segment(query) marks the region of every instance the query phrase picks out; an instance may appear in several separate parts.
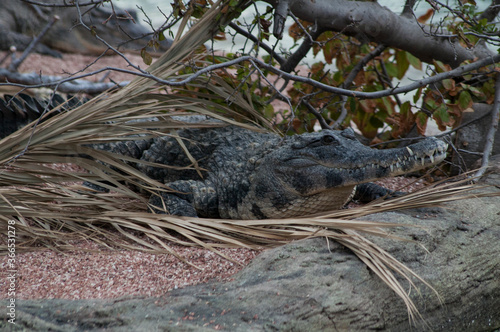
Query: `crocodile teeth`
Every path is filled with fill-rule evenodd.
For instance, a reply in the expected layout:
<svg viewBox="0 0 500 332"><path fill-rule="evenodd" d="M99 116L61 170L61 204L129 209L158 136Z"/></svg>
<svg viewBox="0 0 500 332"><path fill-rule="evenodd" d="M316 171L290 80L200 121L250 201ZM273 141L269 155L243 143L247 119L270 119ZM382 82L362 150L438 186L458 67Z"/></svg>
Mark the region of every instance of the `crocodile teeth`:
<svg viewBox="0 0 500 332"><path fill-rule="evenodd" d="M434 162L434 156L432 155L430 155L430 159L433 164Z"/></svg>
<svg viewBox="0 0 500 332"><path fill-rule="evenodd" d="M414 153L411 149L412 148L407 147L406 148L408 151L411 157L412 155L413 157Z"/></svg>
<svg viewBox="0 0 500 332"><path fill-rule="evenodd" d="M395 171L394 170L394 165L392 164L391 163L390 168L391 172Z"/></svg>

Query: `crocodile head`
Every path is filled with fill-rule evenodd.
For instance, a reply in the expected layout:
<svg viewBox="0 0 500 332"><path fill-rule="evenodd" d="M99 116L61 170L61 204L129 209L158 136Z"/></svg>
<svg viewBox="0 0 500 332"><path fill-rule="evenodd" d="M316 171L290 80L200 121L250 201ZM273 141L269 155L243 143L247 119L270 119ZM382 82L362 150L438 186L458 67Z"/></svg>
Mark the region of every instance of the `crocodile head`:
<svg viewBox="0 0 500 332"><path fill-rule="evenodd" d="M324 130L320 132L292 136L284 140L281 145L261 159L253 180L256 197L265 202L262 206L254 206L255 212L260 212L268 218L284 216L297 214L297 209L301 209L301 214L305 214L342 207L353 196L355 185L419 170L436 164L442 161L446 155L447 144L435 138L429 138L407 147L382 150L372 149L360 143L356 138L352 129L341 131Z"/></svg>

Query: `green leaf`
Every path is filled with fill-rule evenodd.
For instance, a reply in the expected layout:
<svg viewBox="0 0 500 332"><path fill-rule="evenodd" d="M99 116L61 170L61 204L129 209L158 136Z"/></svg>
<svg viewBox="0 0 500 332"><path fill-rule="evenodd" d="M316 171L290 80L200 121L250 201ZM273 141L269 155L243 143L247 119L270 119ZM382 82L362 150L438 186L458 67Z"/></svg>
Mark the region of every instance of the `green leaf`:
<svg viewBox="0 0 500 332"><path fill-rule="evenodd" d="M440 61L436 60L432 62L433 63L438 74L439 73L446 72L450 70L451 67L448 65L446 65Z"/></svg>
<svg viewBox="0 0 500 332"><path fill-rule="evenodd" d="M396 66L392 63L385 63L386 70L388 74L391 78L393 77L397 77L398 73L398 70Z"/></svg>
<svg viewBox="0 0 500 332"><path fill-rule="evenodd" d="M333 41L330 41L326 43L323 48L323 52L325 59L325 60L328 64L332 64L332 61L334 57L336 54L335 53L336 49Z"/></svg>
<svg viewBox="0 0 500 332"><path fill-rule="evenodd" d="M143 60L144 63L149 66L152 62L152 56L147 52L145 48L142 48L141 51L141 56Z"/></svg>
<svg viewBox="0 0 500 332"><path fill-rule="evenodd" d="M406 57L409 63L416 69L421 70L422 68L422 64L420 60L421 59L419 59L410 53L408 52L406 52Z"/></svg>
<svg viewBox="0 0 500 332"><path fill-rule="evenodd" d="M406 55L407 52L403 51L397 51L396 54L397 71L398 75L396 76L399 80L400 79L404 76L409 67L409 62Z"/></svg>
<svg viewBox="0 0 500 332"><path fill-rule="evenodd" d="M390 97L384 97L380 100L382 100L382 103L385 109L388 114L393 114L394 112L394 105L391 101Z"/></svg>
<svg viewBox="0 0 500 332"><path fill-rule="evenodd" d="M353 114L357 108L357 100L354 98L349 97L349 102L350 110Z"/></svg>
<svg viewBox="0 0 500 332"><path fill-rule="evenodd" d="M376 128L380 128L384 126L384 123L376 117L374 116L373 116L369 119L369 123L371 127Z"/></svg>
<svg viewBox="0 0 500 332"><path fill-rule="evenodd" d="M420 98L423 90L423 87L420 87L416 92L414 96L413 95L413 100L414 104L416 104Z"/></svg>
<svg viewBox="0 0 500 332"><path fill-rule="evenodd" d="M449 113L448 113L446 105L443 104L435 110L433 114L433 118L435 119L439 129L441 130L445 130L447 125L450 125L451 121Z"/></svg>
<svg viewBox="0 0 500 332"><path fill-rule="evenodd" d="M406 115L411 108L411 105L409 101L404 102L401 106L400 109L401 116L402 115Z"/></svg>
<svg viewBox="0 0 500 332"><path fill-rule="evenodd" d="M455 81L452 79L444 79L442 82L443 85L446 90L453 90L455 87Z"/></svg>
<svg viewBox="0 0 500 332"><path fill-rule="evenodd" d="M266 104L265 108L264 109L264 113L267 119L268 118L273 118L275 117L275 113L274 108L271 104Z"/></svg>
<svg viewBox="0 0 500 332"><path fill-rule="evenodd" d="M467 88L471 93L477 97L484 97L484 92L477 88L472 86L467 86Z"/></svg>
<svg viewBox="0 0 500 332"><path fill-rule="evenodd" d="M466 91L462 91L459 96L459 99L458 104L461 110L464 110L472 106L473 103L472 98L469 92Z"/></svg>
<svg viewBox="0 0 500 332"><path fill-rule="evenodd" d="M158 40L161 41L165 40L166 38L164 35L163 31L159 33Z"/></svg>

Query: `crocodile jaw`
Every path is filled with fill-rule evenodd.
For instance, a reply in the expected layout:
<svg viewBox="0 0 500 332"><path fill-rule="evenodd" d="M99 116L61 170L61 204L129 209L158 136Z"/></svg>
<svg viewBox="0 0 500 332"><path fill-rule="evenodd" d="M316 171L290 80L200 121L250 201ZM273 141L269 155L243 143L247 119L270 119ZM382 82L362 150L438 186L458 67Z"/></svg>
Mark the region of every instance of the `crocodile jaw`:
<svg viewBox="0 0 500 332"><path fill-rule="evenodd" d="M426 140L403 148L383 150L375 150L375 154L378 156L378 160L370 162L373 157L368 157L366 161L361 160L352 167L337 167L331 168L331 171L342 175L344 179L342 185L357 184L377 180L386 177L392 177L416 171L436 165L443 161L446 157L446 151L448 146L445 142L432 138Z"/></svg>

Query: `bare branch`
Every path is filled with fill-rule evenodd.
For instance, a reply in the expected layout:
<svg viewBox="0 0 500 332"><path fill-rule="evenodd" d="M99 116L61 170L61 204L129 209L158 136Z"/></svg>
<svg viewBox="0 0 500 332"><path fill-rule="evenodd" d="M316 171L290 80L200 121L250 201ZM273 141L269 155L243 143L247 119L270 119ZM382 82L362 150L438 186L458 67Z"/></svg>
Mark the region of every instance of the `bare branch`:
<svg viewBox="0 0 500 332"><path fill-rule="evenodd" d="M78 79L91 76L104 71L117 71L144 77L151 79L162 85L171 86L182 86L191 82L203 75L215 70L232 66L245 61L249 61L259 70L256 66L266 69L284 79L305 83L324 91L346 96L368 99L374 99L409 92L430 84L442 81L444 79L458 77L466 73L500 62L500 54L477 61L467 65L463 65L450 71L434 75L414 82L405 86L372 92L355 91L328 85L307 77L287 73L261 60L251 56L245 56L221 63L210 65L199 70L197 72L182 79L172 79L166 80L155 76L143 70L136 72L124 69L111 67L106 67L93 72L68 78L59 78L43 77L28 88L53 86L57 84L67 83ZM21 80L24 76L17 76L13 73L5 69L0 69L0 77L6 77L13 81ZM9 83L0 83L0 86L5 85L17 85ZM34 83L37 78L33 77ZM133 68L138 67L134 65Z"/></svg>
<svg viewBox="0 0 500 332"><path fill-rule="evenodd" d="M346 96L368 99L375 99L397 94L406 93L428 85L434 83L440 82L444 79L458 77L468 72L476 70L480 68L500 62L500 54L495 55L487 58L485 58L471 64L463 65L450 71L437 74L414 82L405 86L372 92L353 91L324 84L310 78L291 74L284 72L257 59L253 59L254 62L283 78L308 84L324 91L338 94ZM242 57L236 60L244 61L249 60L250 57Z"/></svg>
<svg viewBox="0 0 500 332"><path fill-rule="evenodd" d="M324 129L333 129L332 127L328 125L323 117L307 100L303 99L301 101L306 107L310 113L314 115L320 124L321 128Z"/></svg>
<svg viewBox="0 0 500 332"><path fill-rule="evenodd" d="M362 59L360 60L345 79L341 86L344 88L348 88L352 83L357 75L369 61L370 61L381 54L386 48L386 46L382 44L378 44L376 48L369 53Z"/></svg>
<svg viewBox="0 0 500 332"><path fill-rule="evenodd" d="M485 172L488 166L490 154L492 153L495 134L498 128L500 116L500 74L497 74L496 78L495 91L494 101L493 108L491 114L491 125L486 136L485 144L483 152L482 160L480 169L474 174L474 179L477 181Z"/></svg>
<svg viewBox="0 0 500 332"><path fill-rule="evenodd" d="M423 31L415 20L394 13L376 2L337 0L317 0L313 2L306 2L302 0L289 0L288 2L291 13L303 20L314 23L325 29L336 31L341 31L348 36L352 36L407 51L424 61L430 62L435 59L456 67L466 60L477 58L481 59L492 55L491 51L480 45L471 50L461 46L457 38L450 38L444 29L440 32L442 37L433 36L427 26ZM281 1L275 0L264 0L276 8Z"/></svg>
<svg viewBox="0 0 500 332"><path fill-rule="evenodd" d="M129 66L144 74L148 72L135 65L122 53L112 46L106 41L96 34L95 37L97 39L105 45L116 54L123 58L127 63ZM89 27L83 22L82 15L80 7L76 1L76 8L78 12L79 22L81 26L82 26L89 31L92 32L92 29Z"/></svg>
<svg viewBox="0 0 500 332"><path fill-rule="evenodd" d="M48 22L44 28L32 41L25 49L20 57L12 61L10 65L9 66L9 70L12 71L17 71L18 68L22 63L34 49L51 27L60 19L59 16L55 15L52 20Z"/></svg>
<svg viewBox="0 0 500 332"><path fill-rule="evenodd" d="M318 27L316 30L312 31L308 38L304 38L303 42L299 48L291 55L281 67L281 70L288 73L292 71L298 64L307 54L311 48L315 40L325 31Z"/></svg>
<svg viewBox="0 0 500 332"><path fill-rule="evenodd" d="M479 14L478 20L480 20L486 18L488 22L492 22L498 15L500 11L500 0L493 0L491 5L480 15Z"/></svg>
<svg viewBox="0 0 500 332"><path fill-rule="evenodd" d="M107 67L96 71L76 76L66 78L55 76L50 76L40 75L36 73L24 73L12 72L4 68L0 68L0 78L7 80L7 83L0 83L0 86L15 86L23 88L39 88L44 87L53 88L58 87L58 91L66 93L76 93L83 92L91 94L96 94L113 88L122 87L128 84L128 82L112 83L96 83L83 80L81 79L83 78L92 76L102 72L113 70L136 75L140 75L139 73L117 68L111 68Z"/></svg>
<svg viewBox="0 0 500 332"><path fill-rule="evenodd" d="M275 9L274 18L273 35L278 39L282 39L286 19L288 15L289 9L289 5L288 0L281 0L277 2L277 3L274 7Z"/></svg>
<svg viewBox="0 0 500 332"><path fill-rule="evenodd" d="M31 0L20 0L23 1L23 2L39 6L46 7L73 7L75 6L74 2L69 2L63 1L65 2L60 4L56 3L47 3ZM111 0L89 0L86 2L79 2L78 5L82 7L84 6L97 5L101 5L107 2L111 2Z"/></svg>
<svg viewBox="0 0 500 332"><path fill-rule="evenodd" d="M236 24L232 21L229 25L229 26L238 33L247 38L251 40L255 43L258 43L258 46L265 50L268 54L269 54L281 65L283 65L286 61L283 57L274 51L271 47L266 44L259 41L257 37L245 30L241 28Z"/></svg>

